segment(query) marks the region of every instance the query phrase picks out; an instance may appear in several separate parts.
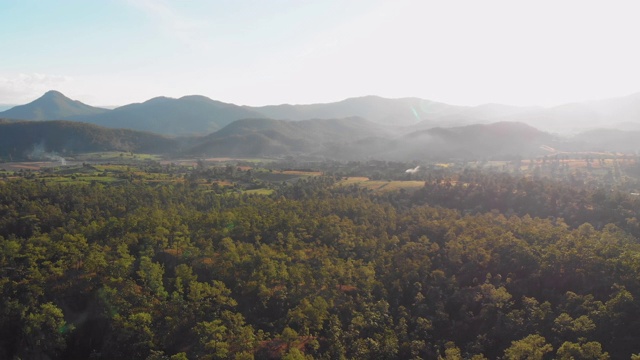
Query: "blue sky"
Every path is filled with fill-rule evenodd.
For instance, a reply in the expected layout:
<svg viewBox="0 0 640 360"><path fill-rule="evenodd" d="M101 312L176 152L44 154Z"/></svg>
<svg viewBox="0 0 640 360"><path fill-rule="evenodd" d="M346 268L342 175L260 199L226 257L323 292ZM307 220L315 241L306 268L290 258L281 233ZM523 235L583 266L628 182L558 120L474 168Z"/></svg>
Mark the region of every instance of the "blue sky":
<svg viewBox="0 0 640 360"><path fill-rule="evenodd" d="M412 96L455 104L472 105L491 102L519 105L549 105L630 94L640 91L640 51L637 46L640 23L637 18L640 2L618 0L597 1L421 0L367 1L353 0L264 0L258 1L224 0L104 0L0 0L0 104L20 104L33 100L47 90L56 89L73 98L92 105L121 105L160 96L204 95L217 100L249 105L328 102L356 96L375 95L394 98Z"/></svg>

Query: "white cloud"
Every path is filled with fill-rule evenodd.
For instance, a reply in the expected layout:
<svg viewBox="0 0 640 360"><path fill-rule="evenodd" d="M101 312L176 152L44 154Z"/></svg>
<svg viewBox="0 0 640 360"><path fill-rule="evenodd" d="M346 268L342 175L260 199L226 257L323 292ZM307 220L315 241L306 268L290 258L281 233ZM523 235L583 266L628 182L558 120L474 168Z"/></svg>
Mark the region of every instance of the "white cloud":
<svg viewBox="0 0 640 360"><path fill-rule="evenodd" d="M207 27L206 22L188 15L178 9L167 1L163 0L127 0L126 2L131 6L140 10L149 17L169 36L174 37L185 44L197 47L202 47L206 46L206 42L202 40L201 35Z"/></svg>
<svg viewBox="0 0 640 360"><path fill-rule="evenodd" d="M23 104L31 101L42 95L45 91L58 89L66 83L70 82L73 78L63 75L35 73L13 73L11 74L0 74L0 103L5 104Z"/></svg>

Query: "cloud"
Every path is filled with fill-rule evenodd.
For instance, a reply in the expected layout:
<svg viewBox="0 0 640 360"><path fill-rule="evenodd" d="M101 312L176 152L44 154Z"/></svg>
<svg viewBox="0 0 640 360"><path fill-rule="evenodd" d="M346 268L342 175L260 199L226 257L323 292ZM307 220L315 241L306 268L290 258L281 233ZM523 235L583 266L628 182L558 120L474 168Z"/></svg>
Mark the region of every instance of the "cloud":
<svg viewBox="0 0 640 360"><path fill-rule="evenodd" d="M0 103L9 104L23 104L31 101L40 96L48 90L57 89L66 83L70 82L73 78L63 75L35 73L14 73L10 74L0 74Z"/></svg>
<svg viewBox="0 0 640 360"><path fill-rule="evenodd" d="M174 37L188 45L200 47L206 46L206 42L202 40L200 34L207 28L207 23L201 20L185 14L177 9L168 2L163 0L127 0L126 3L135 8L141 11L150 18L163 30L170 36Z"/></svg>

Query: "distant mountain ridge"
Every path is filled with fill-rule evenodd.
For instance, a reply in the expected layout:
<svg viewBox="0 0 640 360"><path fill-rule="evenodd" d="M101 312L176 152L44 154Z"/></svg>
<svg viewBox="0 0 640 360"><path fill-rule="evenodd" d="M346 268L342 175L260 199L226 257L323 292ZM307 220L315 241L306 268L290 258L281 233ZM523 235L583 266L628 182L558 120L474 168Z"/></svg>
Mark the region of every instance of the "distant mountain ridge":
<svg viewBox="0 0 640 360"><path fill-rule="evenodd" d="M602 128L617 129L623 129L624 125L629 126L640 126L640 92L626 96L592 101L580 102L565 104L548 108L540 108L512 116L509 120L525 122L548 131L554 131L562 133L578 133L586 130Z"/></svg>
<svg viewBox="0 0 640 360"><path fill-rule="evenodd" d="M474 122L487 123L492 119L525 111L529 109L520 107L496 104L487 104L473 107L453 105L417 98L408 98L390 99L377 96L364 96L366 97L351 98L333 103L301 105L280 105L259 107L254 109L270 118L287 120L328 119L341 118L354 116L361 117L380 124L399 126L415 126L422 127L426 124L440 126L455 126L464 125Z"/></svg>
<svg viewBox="0 0 640 360"><path fill-rule="evenodd" d="M294 121L314 119L337 119L360 117L403 134L439 127L444 128L500 122L522 122L546 131L575 134L581 131L600 128L619 129L640 129L640 93L628 96L603 100L569 104L547 108L537 107L522 107L494 104L487 104L476 106L458 106L416 98L389 99L376 96L365 96L332 103L299 105L274 105L258 107L242 106L213 100L203 96L194 95L177 98L157 97L141 103L125 105L112 110L94 107L70 99L56 91L49 91L40 98L28 104L15 107L0 113L0 118L32 120L68 120L91 123L110 128L124 128L152 132L170 136L205 135L221 129L236 120L249 119L272 119Z"/></svg>
<svg viewBox="0 0 640 360"><path fill-rule="evenodd" d="M269 118L285 120L331 119L355 116L365 118L376 123L387 124L394 123L398 125L410 125L428 119L450 114L459 111L459 107L442 103L414 98L388 99L376 96L364 96L366 97L351 98L333 103L301 105L280 105L252 108Z"/></svg>
<svg viewBox="0 0 640 360"><path fill-rule="evenodd" d="M77 115L67 118L70 120L86 122L112 128L127 128L135 130L152 132L167 135L204 135L215 131L238 119L261 117L262 115L251 110L235 105L212 100L206 97L194 95L182 97L178 99L163 97L158 97L139 103L122 106L105 113L88 116Z"/></svg>

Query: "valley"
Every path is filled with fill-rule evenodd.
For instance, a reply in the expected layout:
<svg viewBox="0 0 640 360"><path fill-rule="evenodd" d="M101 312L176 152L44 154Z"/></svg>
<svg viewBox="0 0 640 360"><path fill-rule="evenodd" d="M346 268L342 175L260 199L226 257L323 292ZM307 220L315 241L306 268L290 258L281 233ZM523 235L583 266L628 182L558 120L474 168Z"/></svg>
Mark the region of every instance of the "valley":
<svg viewBox="0 0 640 360"><path fill-rule="evenodd" d="M33 1L0 0L0 321L0 360L640 360L640 52L635 45L640 29L638 1L368 1L209 1L205 0Z"/></svg>
<svg viewBox="0 0 640 360"><path fill-rule="evenodd" d="M336 359L340 358L431 359L515 359L544 350L545 358L635 358L640 352L636 322L640 289L637 260L640 256L640 162L634 132L610 129L558 135L521 122L507 121L466 124L454 120L456 110L440 104L424 111L439 111L452 122L433 127L434 122L391 125L357 116L305 120L295 117L322 113L338 116L331 105L267 108L272 116L292 116L290 120L259 118L224 120L203 130L194 118L181 118L167 108L181 101L162 99L143 104L192 124L175 121L164 134L152 133L144 121L124 130L73 120L0 120L0 308L0 358L107 359L129 357L145 359ZM56 107L78 110L54 92ZM373 99L343 102L361 108ZM515 109L488 109L516 116ZM395 111L406 110L407 103L393 103ZM209 103L206 99L191 97L185 100ZM179 129L201 129L187 135ZM117 109L93 115L117 114ZM375 106L368 114L381 114Z"/></svg>

